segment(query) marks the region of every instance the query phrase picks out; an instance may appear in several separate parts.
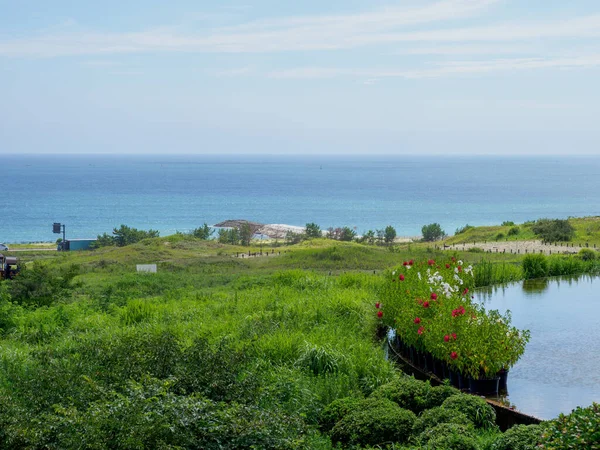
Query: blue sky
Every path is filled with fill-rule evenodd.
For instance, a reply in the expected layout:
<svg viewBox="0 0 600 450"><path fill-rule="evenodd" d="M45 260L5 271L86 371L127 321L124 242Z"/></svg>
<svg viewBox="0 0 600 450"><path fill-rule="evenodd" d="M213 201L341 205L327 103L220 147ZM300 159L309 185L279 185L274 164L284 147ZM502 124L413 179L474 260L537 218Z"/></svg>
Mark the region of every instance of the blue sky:
<svg viewBox="0 0 600 450"><path fill-rule="evenodd" d="M24 0L19 2L0 0L0 153L128 153L409 154L572 154L600 155L600 3L596 0L459 0L365 1L347 0L286 2L276 1L158 1L148 0L91 2Z"/></svg>

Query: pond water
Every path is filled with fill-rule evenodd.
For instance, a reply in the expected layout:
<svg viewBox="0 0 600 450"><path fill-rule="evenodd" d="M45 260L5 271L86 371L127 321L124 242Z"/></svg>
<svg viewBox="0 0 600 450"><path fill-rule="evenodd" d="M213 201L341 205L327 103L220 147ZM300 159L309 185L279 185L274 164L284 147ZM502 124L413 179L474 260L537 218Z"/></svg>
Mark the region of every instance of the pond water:
<svg viewBox="0 0 600 450"><path fill-rule="evenodd" d="M567 414L577 406L588 406L594 402L600 402L600 277L582 276L578 277L532 280L481 290L475 293L475 299L489 309L496 309L503 313L509 309L512 313L513 324L518 328L531 330L531 339L522 358L510 371L508 379L508 396L501 398L523 412L544 419L554 418L561 412Z"/></svg>

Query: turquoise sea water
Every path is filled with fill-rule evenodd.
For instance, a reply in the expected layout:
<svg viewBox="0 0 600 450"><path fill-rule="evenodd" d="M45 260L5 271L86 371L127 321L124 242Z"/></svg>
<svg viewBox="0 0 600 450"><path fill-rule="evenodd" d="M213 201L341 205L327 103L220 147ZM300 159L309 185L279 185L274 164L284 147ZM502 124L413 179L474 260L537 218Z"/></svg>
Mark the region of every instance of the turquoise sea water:
<svg viewBox="0 0 600 450"><path fill-rule="evenodd" d="M465 224L477 225L496 224L506 220L521 222L542 217L557 217L600 215L600 158L399 157L354 157L332 156L322 157L226 156L67 156L3 155L0 162L5 187L0 194L0 242L53 241L57 236L51 233L52 222L66 223L68 239L93 237L122 224L147 229L157 229L164 235L195 228L205 222L212 224L228 219L246 219L266 223L282 223L294 225L316 222L323 228L334 226L355 226L358 232L394 225L400 235L417 236L424 224L439 222L449 235Z"/></svg>

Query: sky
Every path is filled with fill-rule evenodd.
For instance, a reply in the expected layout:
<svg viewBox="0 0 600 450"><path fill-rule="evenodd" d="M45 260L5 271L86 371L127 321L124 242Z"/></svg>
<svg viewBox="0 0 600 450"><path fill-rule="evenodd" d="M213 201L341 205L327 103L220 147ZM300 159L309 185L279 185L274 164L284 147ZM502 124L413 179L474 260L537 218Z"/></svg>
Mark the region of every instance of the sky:
<svg viewBox="0 0 600 450"><path fill-rule="evenodd" d="M565 155L600 155L600 2L596 0L327 0L278 1L272 0L169 0L104 0L100 2L69 0L0 0L0 153L269 154L403 155L450 154Z"/></svg>

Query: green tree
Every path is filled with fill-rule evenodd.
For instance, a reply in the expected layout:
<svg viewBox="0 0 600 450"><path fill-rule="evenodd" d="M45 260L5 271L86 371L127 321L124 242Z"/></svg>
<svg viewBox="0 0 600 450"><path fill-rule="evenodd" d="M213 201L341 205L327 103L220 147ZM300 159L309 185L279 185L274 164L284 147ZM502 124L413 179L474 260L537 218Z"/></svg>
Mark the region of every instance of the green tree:
<svg viewBox="0 0 600 450"><path fill-rule="evenodd" d="M385 243L389 244L394 242L394 238L395 239L397 234L395 229L394 227L390 225L385 228L384 233L384 239Z"/></svg>
<svg viewBox="0 0 600 450"><path fill-rule="evenodd" d="M374 245L376 240L376 235L374 231L372 230L368 230L368 231L364 233L361 239L361 243L365 243L369 245Z"/></svg>
<svg viewBox="0 0 600 450"><path fill-rule="evenodd" d="M433 223L431 224L422 226L422 230L423 240L427 242L433 242L443 238L445 234L439 223Z"/></svg>
<svg viewBox="0 0 600 450"><path fill-rule="evenodd" d="M79 274L80 270L79 266L75 265L59 268L49 266L38 261L35 261L32 266L28 267L24 265L18 277L11 281L9 285L9 293L14 303L33 307L48 306L58 301L64 300L77 285L73 279Z"/></svg>
<svg viewBox="0 0 600 450"><path fill-rule="evenodd" d="M229 229L223 228L218 230L218 242L222 244L226 244L235 245L239 244L241 239L239 230L236 228L231 228Z"/></svg>
<svg viewBox="0 0 600 450"><path fill-rule="evenodd" d="M249 246L252 238L254 236L255 230L247 223L243 223L240 227L239 231L240 235L241 244L245 246Z"/></svg>
<svg viewBox="0 0 600 450"><path fill-rule="evenodd" d="M548 219L540 219L532 226L532 231L546 242L570 241L574 236L575 230L568 220L564 220L556 219L552 220Z"/></svg>
<svg viewBox="0 0 600 450"><path fill-rule="evenodd" d="M159 232L155 230L139 230L135 228L124 225L121 225L120 228L114 228L111 236L106 233L97 236L97 240L94 244L95 249L96 248L107 246L116 246L121 247L133 244L147 238L154 238L159 237Z"/></svg>
<svg viewBox="0 0 600 450"><path fill-rule="evenodd" d="M339 240L342 241L352 241L356 236L356 232L352 229L349 227L343 227L339 235Z"/></svg>
<svg viewBox="0 0 600 450"><path fill-rule="evenodd" d="M211 238L214 233L214 230L205 223L201 227L194 229L191 234L195 237L200 239L203 240L207 240Z"/></svg>
<svg viewBox="0 0 600 450"><path fill-rule="evenodd" d="M322 237L322 234L320 226L315 223L307 223L305 227L305 233L307 238L309 239Z"/></svg>

